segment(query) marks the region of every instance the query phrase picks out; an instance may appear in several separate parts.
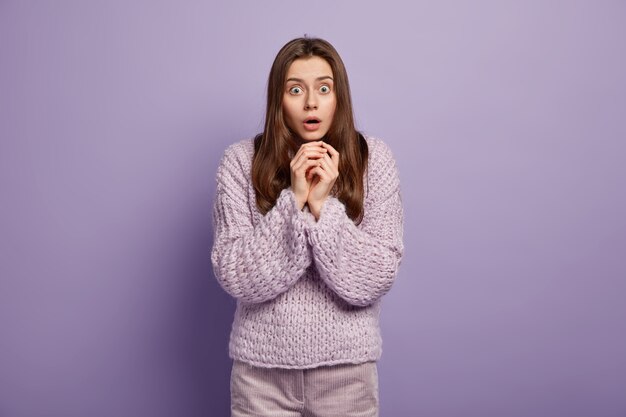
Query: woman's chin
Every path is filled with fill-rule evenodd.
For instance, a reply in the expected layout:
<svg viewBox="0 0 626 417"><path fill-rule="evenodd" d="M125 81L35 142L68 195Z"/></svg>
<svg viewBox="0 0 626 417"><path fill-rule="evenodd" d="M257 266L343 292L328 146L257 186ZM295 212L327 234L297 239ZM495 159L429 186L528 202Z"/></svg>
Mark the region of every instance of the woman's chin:
<svg viewBox="0 0 626 417"><path fill-rule="evenodd" d="M305 142L310 142L322 140L325 135L321 132L301 132L300 134L300 138Z"/></svg>

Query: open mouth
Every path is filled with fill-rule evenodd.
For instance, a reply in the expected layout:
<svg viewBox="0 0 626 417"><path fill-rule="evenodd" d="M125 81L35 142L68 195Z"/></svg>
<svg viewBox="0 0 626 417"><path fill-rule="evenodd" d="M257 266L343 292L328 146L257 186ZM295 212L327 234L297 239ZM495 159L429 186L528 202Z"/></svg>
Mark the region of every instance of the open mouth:
<svg viewBox="0 0 626 417"><path fill-rule="evenodd" d="M321 121L318 119L314 117L309 117L304 120L303 126L306 131L311 132L317 131L321 125Z"/></svg>

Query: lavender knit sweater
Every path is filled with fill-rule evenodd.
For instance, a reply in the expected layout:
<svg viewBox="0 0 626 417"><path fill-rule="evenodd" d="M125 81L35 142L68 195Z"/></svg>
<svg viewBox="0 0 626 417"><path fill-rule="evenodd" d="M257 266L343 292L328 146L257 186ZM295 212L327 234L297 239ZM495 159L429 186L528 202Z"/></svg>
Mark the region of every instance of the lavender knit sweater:
<svg viewBox="0 0 626 417"><path fill-rule="evenodd" d="M301 369L343 363L361 363L380 359L382 351L379 323L380 299L392 286L403 252L403 216L398 173L392 153L382 140L366 137L369 148L369 162L365 177L364 218L358 226L346 215L345 207L336 197L327 197L317 222L306 206L298 211L293 192L288 188L283 190L272 209L264 216L258 211L250 174L254 151L253 138L239 142L227 147L218 169L214 215L215 237L211 257L215 275L223 289L238 300L230 338L229 357L257 366Z"/></svg>

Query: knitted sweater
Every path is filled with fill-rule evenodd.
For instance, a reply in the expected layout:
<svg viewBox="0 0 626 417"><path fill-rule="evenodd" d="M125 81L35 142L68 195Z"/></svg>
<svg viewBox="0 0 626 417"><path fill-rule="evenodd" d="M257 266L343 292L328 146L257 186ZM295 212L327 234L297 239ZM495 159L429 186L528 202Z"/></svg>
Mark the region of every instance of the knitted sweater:
<svg viewBox="0 0 626 417"><path fill-rule="evenodd" d="M306 206L302 211L297 208L294 195L290 188L283 189L274 206L265 216L258 211L251 176L251 168L254 151L253 138L229 146L222 157L217 174L216 197L213 216L215 235L211 258L215 275L223 289L238 300L230 337L229 357L257 366L299 369L343 363L361 363L380 359L382 347L379 324L380 299L392 286L403 252L403 215L398 172L391 151L382 140L366 137L369 149L368 168L364 175L365 190L364 217L358 227L347 215L343 203L331 196L324 202L317 222Z"/></svg>

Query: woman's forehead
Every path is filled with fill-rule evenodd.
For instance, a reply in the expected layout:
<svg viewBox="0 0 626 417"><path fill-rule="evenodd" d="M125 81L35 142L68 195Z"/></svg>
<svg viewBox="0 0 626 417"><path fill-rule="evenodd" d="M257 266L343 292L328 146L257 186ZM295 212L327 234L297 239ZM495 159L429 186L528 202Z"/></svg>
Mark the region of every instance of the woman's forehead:
<svg viewBox="0 0 626 417"><path fill-rule="evenodd" d="M333 72L331 66L326 60L318 56L311 56L313 57L299 58L293 61L287 70L286 79L294 78L301 79L314 79L322 77L333 77Z"/></svg>

